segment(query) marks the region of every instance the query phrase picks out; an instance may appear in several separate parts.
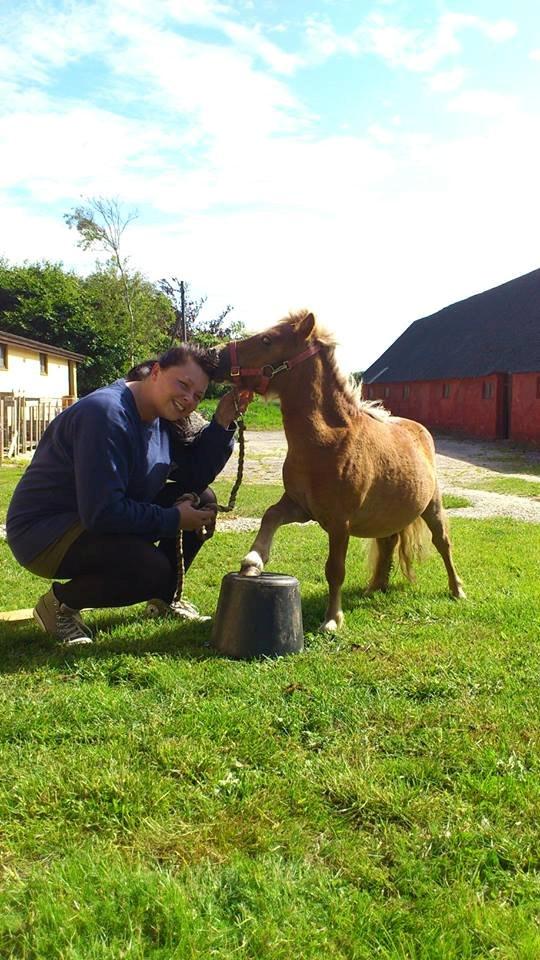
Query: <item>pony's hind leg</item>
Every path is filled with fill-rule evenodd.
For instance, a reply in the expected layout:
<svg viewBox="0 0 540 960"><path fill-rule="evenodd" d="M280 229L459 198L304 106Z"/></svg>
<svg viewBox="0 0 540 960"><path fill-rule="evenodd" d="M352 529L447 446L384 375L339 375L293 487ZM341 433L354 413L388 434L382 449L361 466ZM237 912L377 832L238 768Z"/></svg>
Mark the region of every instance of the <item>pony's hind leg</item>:
<svg viewBox="0 0 540 960"><path fill-rule="evenodd" d="M388 588L389 580L395 548L399 538L398 533L382 538L378 538L372 542L370 557L370 562L372 565L372 572L370 580L365 592L366 596L379 590L385 592ZM374 561L371 560L372 556L374 556Z"/></svg>
<svg viewBox="0 0 540 960"><path fill-rule="evenodd" d="M279 501L267 509L263 516L259 530L248 554L242 559L240 573L245 576L259 576L269 559L272 542L277 529L282 525L294 522L307 522L311 517L285 493Z"/></svg>
<svg viewBox="0 0 540 960"><path fill-rule="evenodd" d="M438 489L422 515L423 519L431 531L433 544L443 559L447 572L450 592L455 599L465 599L466 595L463 589L461 580L458 575L453 562L451 544L448 532L448 525L440 493Z"/></svg>

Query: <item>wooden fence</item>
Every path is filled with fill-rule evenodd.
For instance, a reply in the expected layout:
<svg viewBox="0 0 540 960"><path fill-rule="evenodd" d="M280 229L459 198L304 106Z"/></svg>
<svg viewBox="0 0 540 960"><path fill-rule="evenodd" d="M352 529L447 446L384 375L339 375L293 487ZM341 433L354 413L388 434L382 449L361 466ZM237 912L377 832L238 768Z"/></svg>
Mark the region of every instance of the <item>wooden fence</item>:
<svg viewBox="0 0 540 960"><path fill-rule="evenodd" d="M40 399L14 395L0 395L0 463L6 458L14 458L31 453L36 447L47 426L61 410L75 399L70 397L51 399Z"/></svg>

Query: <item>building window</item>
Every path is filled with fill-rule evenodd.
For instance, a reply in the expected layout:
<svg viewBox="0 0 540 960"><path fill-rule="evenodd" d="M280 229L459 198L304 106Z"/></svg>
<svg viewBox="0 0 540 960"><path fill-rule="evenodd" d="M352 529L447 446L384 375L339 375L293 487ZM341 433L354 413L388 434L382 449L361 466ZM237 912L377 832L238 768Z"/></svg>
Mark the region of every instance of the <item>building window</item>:
<svg viewBox="0 0 540 960"><path fill-rule="evenodd" d="M40 371L40 375L48 375L48 357L46 353L39 353Z"/></svg>
<svg viewBox="0 0 540 960"><path fill-rule="evenodd" d="M402 393L403 399L408 399L410 395L410 387L407 383L403 386L403 390Z"/></svg>
<svg viewBox="0 0 540 960"><path fill-rule="evenodd" d="M389 398L390 396L390 387L386 386L384 389L384 396L385 398Z"/></svg>
<svg viewBox="0 0 540 960"><path fill-rule="evenodd" d="M7 344L0 344L0 369L7 369L8 365L8 351Z"/></svg>
<svg viewBox="0 0 540 960"><path fill-rule="evenodd" d="M368 399L370 399L370 400L374 398L374 390L372 386L369 386L368 389Z"/></svg>
<svg viewBox="0 0 540 960"><path fill-rule="evenodd" d="M538 376L536 382L536 398L540 400L540 376Z"/></svg>
<svg viewBox="0 0 540 960"><path fill-rule="evenodd" d="M492 382L484 381L482 387L482 399L491 399L493 395L493 386Z"/></svg>
<svg viewBox="0 0 540 960"><path fill-rule="evenodd" d="M450 396L450 384L446 383L443 383L442 390L442 397L445 398L449 398Z"/></svg>

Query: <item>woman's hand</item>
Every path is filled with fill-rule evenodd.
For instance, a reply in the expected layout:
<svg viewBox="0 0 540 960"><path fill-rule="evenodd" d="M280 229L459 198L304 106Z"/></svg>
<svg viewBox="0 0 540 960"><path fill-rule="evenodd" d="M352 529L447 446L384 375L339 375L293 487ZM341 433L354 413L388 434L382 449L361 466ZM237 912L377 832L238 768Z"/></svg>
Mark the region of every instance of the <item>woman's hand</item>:
<svg viewBox="0 0 540 960"><path fill-rule="evenodd" d="M211 529L215 526L216 514L215 508L204 507L200 509L195 508L192 502L185 500L176 503L175 505L180 514L180 529L190 531L199 531L206 527Z"/></svg>
<svg viewBox="0 0 540 960"><path fill-rule="evenodd" d="M246 390L239 390L235 387L228 393L221 397L214 414L214 418L223 428L228 429L230 425L239 415L244 413L253 398L253 393Z"/></svg>

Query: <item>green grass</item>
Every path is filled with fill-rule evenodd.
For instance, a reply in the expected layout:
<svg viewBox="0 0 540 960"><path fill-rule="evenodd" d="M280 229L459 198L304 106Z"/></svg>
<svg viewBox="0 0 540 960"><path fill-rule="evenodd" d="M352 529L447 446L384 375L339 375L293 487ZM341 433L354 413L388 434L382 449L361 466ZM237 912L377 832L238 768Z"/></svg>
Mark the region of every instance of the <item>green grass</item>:
<svg viewBox="0 0 540 960"><path fill-rule="evenodd" d="M471 501L463 496L452 494L443 494L443 504L445 508L462 508L471 506Z"/></svg>
<svg viewBox="0 0 540 960"><path fill-rule="evenodd" d="M266 402L257 395L249 406L244 418L247 428L251 430L282 430L282 420L279 402L275 400L271 400ZM210 419L213 414L218 401L210 399L202 401L198 408L199 412L204 416Z"/></svg>
<svg viewBox="0 0 540 960"><path fill-rule="evenodd" d="M304 654L275 661L237 662L221 659L211 650L209 626L141 620L141 607L88 615L99 634L92 650L61 652L31 625L0 628L0 957L21 960L220 959L249 960L363 960L536 959L540 954L540 827L540 714L538 668L540 630L537 579L540 527L517 522L452 520L456 560L470 599L464 604L448 599L442 563L436 555L419 569L418 583L409 586L397 574L388 595L363 599L357 588L366 581L361 543L351 542L344 594L346 627L337 638L315 633L324 610L326 538L317 526L285 528L277 534L271 569L294 573L301 582L306 646ZM222 575L237 566L252 534L219 534L203 550L188 578L188 595L204 609L213 611ZM0 542L4 607L30 606L47 584L20 570ZM243 511L259 513L281 488L245 487Z"/></svg>
<svg viewBox="0 0 540 960"><path fill-rule="evenodd" d="M261 517L266 508L280 499L283 494L283 486L279 484L250 484L244 483L240 489L234 510L227 516L234 517ZM462 508L471 506L471 501L463 496L452 494L443 494L443 503L446 508ZM224 504L228 503L229 494L232 487L232 481L217 481L211 485L216 493L219 503Z"/></svg>
<svg viewBox="0 0 540 960"><path fill-rule="evenodd" d="M239 517L261 517L266 509L271 505L275 503L282 497L284 490L282 484L253 484L243 483L238 493L237 500L234 510L225 516L232 518ZM219 504L227 504L233 481L217 481L212 484L212 489L216 492Z"/></svg>
<svg viewBox="0 0 540 960"><path fill-rule="evenodd" d="M26 469L26 464L17 463L13 464L3 465L0 469L0 517L2 523L4 521L9 502L16 484Z"/></svg>
<svg viewBox="0 0 540 960"><path fill-rule="evenodd" d="M536 499L540 499L540 482L524 480L520 478L510 477L498 476L466 485L472 488L502 494L511 494Z"/></svg>

